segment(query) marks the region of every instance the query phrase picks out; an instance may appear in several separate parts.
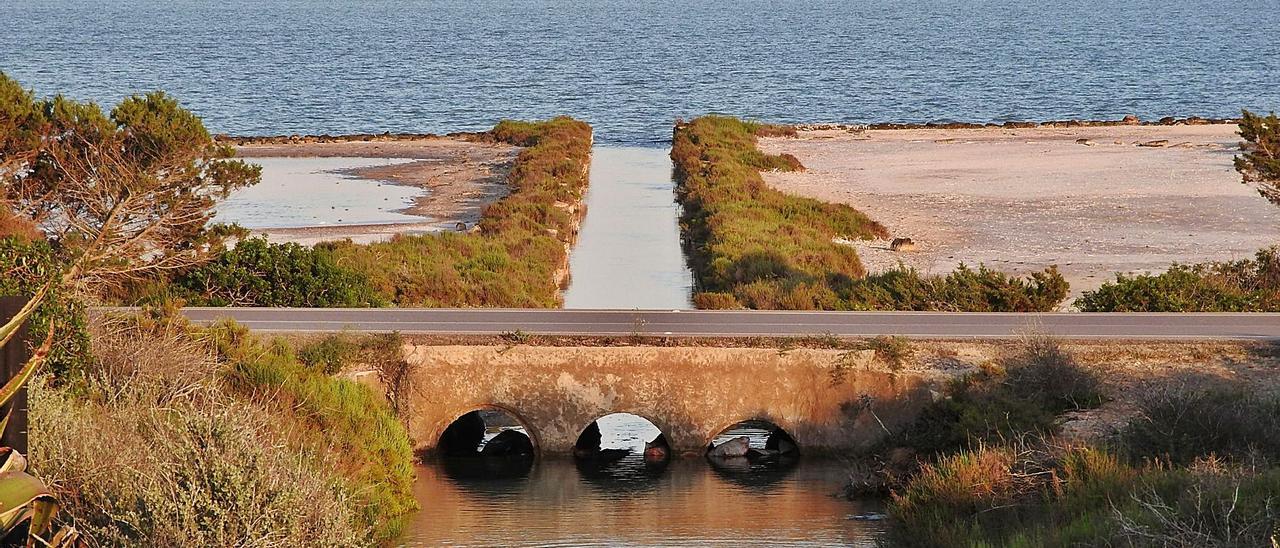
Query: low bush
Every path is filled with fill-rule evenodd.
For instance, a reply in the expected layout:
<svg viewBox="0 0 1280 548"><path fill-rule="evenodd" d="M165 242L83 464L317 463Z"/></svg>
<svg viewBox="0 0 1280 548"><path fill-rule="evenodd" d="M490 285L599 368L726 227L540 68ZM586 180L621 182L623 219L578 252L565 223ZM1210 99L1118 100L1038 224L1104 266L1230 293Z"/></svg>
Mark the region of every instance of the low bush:
<svg viewBox="0 0 1280 548"><path fill-rule="evenodd" d="M1227 262L1215 262L1192 265L1174 265L1166 272L1156 275L1117 275L1116 279L1091 292L1085 292L1076 303L1080 310L1091 312L1280 312L1280 246L1259 250L1253 259Z"/></svg>
<svg viewBox="0 0 1280 548"><path fill-rule="evenodd" d="M34 313L28 324L32 345L43 341L51 323L56 321L57 335L47 363L50 371L61 382L75 379L91 368L93 361L89 348L89 338L86 328L85 309L81 301L60 285L56 285ZM30 297L48 282L62 276L66 263L55 245L41 239L27 240L12 237L0 237L0 296Z"/></svg>
<svg viewBox="0 0 1280 548"><path fill-rule="evenodd" d="M1147 388L1138 399L1138 416L1120 432L1119 441L1126 454L1135 459L1156 459L1182 465L1210 455L1238 459L1260 456L1274 462L1280 462L1280 397L1265 397L1238 389L1198 387L1192 384Z"/></svg>
<svg viewBox="0 0 1280 548"><path fill-rule="evenodd" d="M384 304L362 275L338 265L332 251L323 247L309 248L294 243L272 244L261 238L250 238L237 243L234 248L221 254L214 260L183 274L173 281L174 290L191 305L202 306L331 307L356 307L379 306Z"/></svg>
<svg viewBox="0 0 1280 548"><path fill-rule="evenodd" d="M893 310L1045 311L1054 309L1067 295L1067 283L1054 267L1021 280L980 266L977 270L962 267L947 276L927 277L905 267L868 277L854 249L840 240L888 237L887 229L849 206L788 195L767 186L759 173L763 170L793 171L804 168L793 155L766 155L755 146L759 135L795 135L794 128L761 125L721 116L706 116L676 126L671 154L678 183L677 195L683 207L682 228L699 289L693 303L706 308Z"/></svg>
<svg viewBox="0 0 1280 548"><path fill-rule="evenodd" d="M327 375L333 375L341 371L344 366L350 363L360 354L361 346L351 335L342 333L326 335L317 340L311 341L300 347L297 353L300 361L304 364Z"/></svg>
<svg viewBox="0 0 1280 548"><path fill-rule="evenodd" d="M1059 546L1274 546L1280 520L1280 469L1263 466L1229 466L1214 460L1201 461L1188 468L1170 468L1157 465L1132 466L1104 449L1025 440L991 446L982 446L924 465L919 474L893 495L889 509L890 525L880 543L886 546Z"/></svg>

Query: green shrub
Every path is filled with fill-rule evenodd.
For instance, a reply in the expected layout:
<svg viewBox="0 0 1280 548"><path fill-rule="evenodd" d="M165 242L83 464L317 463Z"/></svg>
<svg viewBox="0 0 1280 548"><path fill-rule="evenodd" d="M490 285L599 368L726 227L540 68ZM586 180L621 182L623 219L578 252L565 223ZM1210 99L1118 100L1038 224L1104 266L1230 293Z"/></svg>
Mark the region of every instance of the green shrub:
<svg viewBox="0 0 1280 548"><path fill-rule="evenodd" d="M61 382L77 378L92 366L93 360L89 350L89 340L86 328L85 309L81 302L58 285L36 310L28 324L30 342L35 346L43 342L51 321L56 321L55 341L47 363L50 370ZM30 297L50 280L61 276L65 267L63 259L53 245L43 240L24 241L14 237L2 237L0 241L0 296Z"/></svg>
<svg viewBox="0 0 1280 548"><path fill-rule="evenodd" d="M924 454L943 454L985 443L994 443L1030 434L1051 434L1057 431L1057 417L1065 411L1091 408L1100 405L1104 399L1095 373L1076 362L1054 339L1031 335L1000 360L999 364L954 381L947 389L948 397L931 404L905 429L884 442L889 446L909 447Z"/></svg>
<svg viewBox="0 0 1280 548"><path fill-rule="evenodd" d="M300 363L290 345L280 339L265 342L234 323L224 322L207 328L206 333L225 362L225 379L233 387L263 404L290 410L297 419L297 433L309 433L314 447L327 449L351 481L351 489L361 508L361 514L381 538L392 536L401 529L403 516L417 506L411 491L413 481L412 450L403 426L381 398L366 386L347 380L333 378Z"/></svg>
<svg viewBox="0 0 1280 548"><path fill-rule="evenodd" d="M1067 296L1067 283L1054 267L1022 280L980 266L977 271L963 267L944 277L926 277L904 268L868 277L854 249L838 240L884 238L888 230L852 207L789 195L768 187L759 173L763 170L791 171L804 169L794 155L766 155L755 146L759 135L795 135L794 127L761 125L721 116L706 116L676 126L671 154L678 183L677 195L683 207L682 227L700 292L694 295L694 304L704 308L946 310L969 311L1051 311Z"/></svg>
<svg viewBox="0 0 1280 548"><path fill-rule="evenodd" d="M1158 275L1117 276L1115 281L1105 284L1096 291L1085 292L1077 302L1080 310L1091 312L1280 312L1280 247L1270 247L1257 252L1255 258L1228 262L1213 262L1187 266L1174 264L1168 271Z"/></svg>
<svg viewBox="0 0 1280 548"><path fill-rule="evenodd" d="M291 409L250 401L236 395L219 381L217 357L209 345L191 337L183 326L143 327L133 320L98 320L94 328L93 351L99 363L78 386L53 387L42 377L30 383L31 467L50 481L74 527L102 546L372 546L370 527L361 514L355 488L335 466L335 460L321 448L298 444Z"/></svg>
<svg viewBox="0 0 1280 548"><path fill-rule="evenodd" d="M377 306L384 304L364 277L354 271L339 266L331 250L324 247L309 248L294 243L272 244L260 237L239 241L234 248L219 255L216 259L178 277L173 283L190 304L200 306L336 307L356 307Z"/></svg>
<svg viewBox="0 0 1280 548"><path fill-rule="evenodd" d="M1239 134L1243 140L1240 144L1242 154L1234 159L1234 165L1242 175L1242 182L1246 184L1256 184L1260 194L1280 206L1280 120L1274 112L1264 117L1244 110L1239 125Z"/></svg>
<svg viewBox="0 0 1280 548"><path fill-rule="evenodd" d="M328 375L333 375L341 371L344 366L348 364L360 354L361 346L348 334L330 334L302 346L297 353L300 361L316 370Z"/></svg>
<svg viewBox="0 0 1280 548"><path fill-rule="evenodd" d="M592 135L590 126L565 116L542 122L502 121L486 137L499 142L526 147L517 157L507 178L512 193L484 209L479 234L440 233L415 236L398 236L389 241L365 245L343 242L320 245L338 257L341 264L362 274L382 298L401 305L437 307L554 307L560 305L556 275L567 259L566 246L574 240L576 220L566 205L579 202L586 187Z"/></svg>
<svg viewBox="0 0 1280 548"><path fill-rule="evenodd" d="M1100 546L1272 546L1276 542L1280 517L1280 469L1263 467L1235 467L1209 460L1188 468L1169 468L1156 465L1133 466L1103 449L1022 441L992 446L982 446L926 465L906 486L894 493L889 509L890 523L879 544L887 546L1029 546L1043 547Z"/></svg>
<svg viewBox="0 0 1280 548"><path fill-rule="evenodd" d="M944 276L921 276L914 269L900 268L869 276L861 280L848 280L838 286L837 292L855 309L961 311L968 312L1038 312L1054 310L1068 295L1068 284L1055 267L1033 273L1026 279L1021 279L981 266L976 270L960 265L956 270Z"/></svg>
<svg viewBox="0 0 1280 548"><path fill-rule="evenodd" d="M742 309L741 303L730 293L709 292L698 292L693 295L693 304L697 309L718 310Z"/></svg>

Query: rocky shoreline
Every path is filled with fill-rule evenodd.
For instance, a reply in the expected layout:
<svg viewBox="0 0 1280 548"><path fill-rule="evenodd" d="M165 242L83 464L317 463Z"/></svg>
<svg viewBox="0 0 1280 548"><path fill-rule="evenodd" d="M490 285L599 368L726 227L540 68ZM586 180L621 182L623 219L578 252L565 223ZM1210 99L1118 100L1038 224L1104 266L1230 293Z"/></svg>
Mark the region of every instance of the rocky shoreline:
<svg viewBox="0 0 1280 548"><path fill-rule="evenodd" d="M385 132L376 134L362 133L333 135L329 134L302 134L259 136L237 136L222 134L213 136L216 142L238 146L249 145L295 144L362 142L379 142L412 141L439 139L459 139L473 141L486 140L487 132L455 132L441 135L429 133L399 133Z"/></svg>
<svg viewBox="0 0 1280 548"><path fill-rule="evenodd" d="M1230 118L1207 118L1196 116L1181 118L1169 116L1154 120L1141 120L1138 116L1129 115L1120 120L1079 120L1015 121L978 123L974 122L943 122L909 123L884 122L864 124L841 124L837 123L799 124L791 125L799 131L838 130L889 130L912 129L976 129L999 128L1014 129L1037 128L1065 128L1127 126L1161 126L1239 124L1239 120Z"/></svg>

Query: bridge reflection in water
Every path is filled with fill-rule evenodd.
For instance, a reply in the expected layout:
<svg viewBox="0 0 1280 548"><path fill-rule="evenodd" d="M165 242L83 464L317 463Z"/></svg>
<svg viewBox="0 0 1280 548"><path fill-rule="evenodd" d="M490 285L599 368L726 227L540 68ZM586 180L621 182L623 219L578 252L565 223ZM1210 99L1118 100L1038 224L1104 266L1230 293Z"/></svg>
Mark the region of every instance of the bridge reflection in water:
<svg viewBox="0 0 1280 548"><path fill-rule="evenodd" d="M399 543L409 546L496 546L633 545L734 545L766 543L781 546L871 545L880 523L854 520L849 517L881 511L879 501L847 501L836 496L847 476L839 461L817 459L743 468L702 459L675 459L660 465L647 464L637 451L626 457L603 467L566 457L545 457L518 465L459 466L457 460L438 458L419 467L415 490L424 509L411 518ZM601 418L602 448L641 447L658 430L637 416L620 414ZM734 430L716 438L719 443L744 434L750 437L752 446L762 448L771 430L750 424L746 430Z"/></svg>

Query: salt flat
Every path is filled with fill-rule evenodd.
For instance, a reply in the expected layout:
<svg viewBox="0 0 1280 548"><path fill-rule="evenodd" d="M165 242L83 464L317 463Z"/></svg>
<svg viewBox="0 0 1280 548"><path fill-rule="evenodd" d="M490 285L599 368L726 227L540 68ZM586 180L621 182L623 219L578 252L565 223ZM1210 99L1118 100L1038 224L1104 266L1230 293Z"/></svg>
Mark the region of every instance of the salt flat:
<svg viewBox="0 0 1280 548"><path fill-rule="evenodd" d="M1235 125L1211 125L869 130L826 129L800 132L797 138L761 138L760 147L768 153L793 153L808 168L803 172L763 174L767 183L785 192L853 205L887 226L894 237L911 237L918 245L916 252L889 252L887 242L855 242L869 271L879 271L902 263L928 273L945 273L961 262L1020 274L1057 264L1072 285L1072 297L1101 285L1117 273L1156 272L1171 264L1247 258L1260 248L1280 243L1280 210L1241 182L1231 163L1238 143Z"/></svg>

